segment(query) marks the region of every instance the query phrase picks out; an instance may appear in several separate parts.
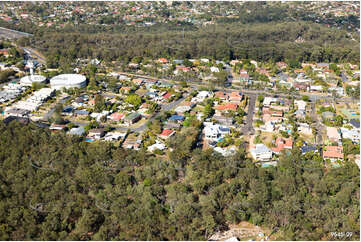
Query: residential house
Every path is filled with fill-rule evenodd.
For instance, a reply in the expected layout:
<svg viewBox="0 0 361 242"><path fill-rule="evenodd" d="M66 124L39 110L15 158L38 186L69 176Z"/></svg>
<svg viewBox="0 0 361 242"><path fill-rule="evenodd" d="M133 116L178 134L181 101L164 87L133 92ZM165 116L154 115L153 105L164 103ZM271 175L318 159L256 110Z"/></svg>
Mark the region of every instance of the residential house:
<svg viewBox="0 0 361 242"><path fill-rule="evenodd" d="M159 57L158 62L165 64L168 63L168 60L165 58L160 58Z"/></svg>
<svg viewBox="0 0 361 242"><path fill-rule="evenodd" d="M227 100L228 100L228 94L222 91L218 91L214 93L214 97L224 101Z"/></svg>
<svg viewBox="0 0 361 242"><path fill-rule="evenodd" d="M358 130L356 129L352 129L350 130L346 128L341 127L343 128L341 128L342 138L349 139L353 140L351 141L355 143L360 143L360 135Z"/></svg>
<svg viewBox="0 0 361 242"><path fill-rule="evenodd" d="M272 151L277 154L279 154L282 150L287 149L292 149L293 145L293 143L292 138L285 138L277 137L276 141L275 142L276 147L272 148Z"/></svg>
<svg viewBox="0 0 361 242"><path fill-rule="evenodd" d="M327 136L330 141L335 142L340 142L341 140L341 136L337 128L335 127L326 127L327 132Z"/></svg>
<svg viewBox="0 0 361 242"><path fill-rule="evenodd" d="M74 135L82 136L85 132L84 127L80 126L80 127L70 129L69 134Z"/></svg>
<svg viewBox="0 0 361 242"><path fill-rule="evenodd" d="M219 125L228 126L232 126L233 124L233 118L231 117L227 117L220 115L214 115L212 118L217 121L217 123L221 124Z"/></svg>
<svg viewBox="0 0 361 242"><path fill-rule="evenodd" d="M278 100L277 98L269 97L265 97L263 101L263 106L267 107L271 105L272 104L276 103Z"/></svg>
<svg viewBox="0 0 361 242"><path fill-rule="evenodd" d="M74 113L74 115L78 117L78 116L83 117L84 117L88 116L90 112L86 110L75 110Z"/></svg>
<svg viewBox="0 0 361 242"><path fill-rule="evenodd" d="M30 112L31 111L27 110L16 108L9 108L4 111L4 116L7 117L11 116L18 117L27 117Z"/></svg>
<svg viewBox="0 0 361 242"><path fill-rule="evenodd" d="M217 110L221 112L230 111L237 111L238 106L237 104L229 103L230 104L217 105L215 108L215 110Z"/></svg>
<svg viewBox="0 0 361 242"><path fill-rule="evenodd" d="M302 100L295 100L294 103L297 107L299 111L300 110L306 110L306 108L307 102L306 102Z"/></svg>
<svg viewBox="0 0 361 242"><path fill-rule="evenodd" d="M85 101L83 97L78 97L73 101L72 106L76 107L76 108L85 106Z"/></svg>
<svg viewBox="0 0 361 242"><path fill-rule="evenodd" d="M168 120L168 122L178 123L184 121L185 117L180 115L172 115Z"/></svg>
<svg viewBox="0 0 361 242"><path fill-rule="evenodd" d="M230 129L217 124L209 123L205 123L204 134L205 132L205 139L213 141L218 141L224 137L225 135L230 133Z"/></svg>
<svg viewBox="0 0 361 242"><path fill-rule="evenodd" d="M167 129L163 129L162 133L158 136L163 139L167 139L172 136L176 133L174 130Z"/></svg>
<svg viewBox="0 0 361 242"><path fill-rule="evenodd" d="M123 132L125 133L115 132L109 132L104 136L104 140L109 141L114 141L119 140L123 141L125 138L127 134L128 133Z"/></svg>
<svg viewBox="0 0 361 242"><path fill-rule="evenodd" d="M128 115L129 116L124 117L124 122L129 125L131 125L135 123L140 120L142 116L138 113L135 112Z"/></svg>
<svg viewBox="0 0 361 242"><path fill-rule="evenodd" d="M66 129L66 125L57 124L53 123L49 128L50 130L55 131L59 131L64 130Z"/></svg>
<svg viewBox="0 0 361 242"><path fill-rule="evenodd" d="M72 115L73 107L71 106L67 106L65 107L64 107L61 114L64 115L68 116L71 115Z"/></svg>
<svg viewBox="0 0 361 242"><path fill-rule="evenodd" d="M164 129L166 129L179 130L181 128L181 124L179 123L168 122L164 125Z"/></svg>
<svg viewBox="0 0 361 242"><path fill-rule="evenodd" d="M255 147L251 148L250 151L251 154L254 160L259 161L267 161L271 159L273 154L272 150L271 150L266 146L263 144L256 144Z"/></svg>
<svg viewBox="0 0 361 242"><path fill-rule="evenodd" d="M115 112L113 113L112 114L108 116L108 120L109 119L113 121L117 121L118 122L124 118L126 116L122 113Z"/></svg>
<svg viewBox="0 0 361 242"><path fill-rule="evenodd" d="M350 119L349 124L353 126L353 128L359 130L360 128L360 121L355 120L351 120Z"/></svg>
<svg viewBox="0 0 361 242"><path fill-rule="evenodd" d="M162 96L164 100L165 100L169 101L170 99L170 98L174 95L169 92L168 92L166 93Z"/></svg>
<svg viewBox="0 0 361 242"><path fill-rule="evenodd" d="M306 115L306 114L305 110L304 110L299 109L294 112L296 113L294 113L297 119L305 119Z"/></svg>
<svg viewBox="0 0 361 242"><path fill-rule="evenodd" d="M336 114L328 111L325 112L324 111L321 115L323 119L325 119L334 120L336 115L334 115Z"/></svg>
<svg viewBox="0 0 361 242"><path fill-rule="evenodd" d="M217 67L212 67L210 68L211 72L219 72L219 68Z"/></svg>
<svg viewBox="0 0 361 242"><path fill-rule="evenodd" d="M305 145L301 147L301 152L303 155L307 153L312 152L318 153L318 150L316 146L312 145Z"/></svg>
<svg viewBox="0 0 361 242"><path fill-rule="evenodd" d="M224 156L230 156L235 154L236 152L236 148L232 147L227 148L215 147L214 150L215 151L222 154Z"/></svg>
<svg viewBox="0 0 361 242"><path fill-rule="evenodd" d="M97 129L90 129L88 132L88 137L91 137L95 139L99 139L103 137L105 133L104 130L104 129L99 128Z"/></svg>
<svg viewBox="0 0 361 242"><path fill-rule="evenodd" d="M311 91L315 91L322 92L323 90L323 86L321 85L310 85L309 90L309 91L313 92Z"/></svg>
<svg viewBox="0 0 361 242"><path fill-rule="evenodd" d="M153 152L156 150L162 150L166 149L166 145L163 143L157 140L156 139L156 143L150 146L147 147L148 151Z"/></svg>
<svg viewBox="0 0 361 242"><path fill-rule="evenodd" d="M232 102L238 102L242 101L243 96L242 95L240 92L231 92L229 95L229 101Z"/></svg>
<svg viewBox="0 0 361 242"><path fill-rule="evenodd" d="M212 93L208 91L200 91L197 95L195 99L195 102L199 101L200 102L201 102L208 97L211 97L212 95ZM194 102L193 100L192 98L192 102Z"/></svg>
<svg viewBox="0 0 361 242"><path fill-rule="evenodd" d="M133 78L132 82L137 85L139 86L143 84L144 83L144 79L138 78L134 79Z"/></svg>
<svg viewBox="0 0 361 242"><path fill-rule="evenodd" d="M265 124L261 126L260 127L261 130L267 132L273 132L275 129L275 122L268 120L270 121L265 122Z"/></svg>
<svg viewBox="0 0 361 242"><path fill-rule="evenodd" d="M298 82L294 82L293 85L294 88L299 91L299 90L306 91L308 89L309 85L306 83Z"/></svg>
<svg viewBox="0 0 361 242"><path fill-rule="evenodd" d="M344 158L343 147L341 146L326 146L324 151L323 152L323 159L330 159L332 163L333 162L337 160L341 160L341 162Z"/></svg>
<svg viewBox="0 0 361 242"><path fill-rule="evenodd" d="M306 123L300 123L299 122L297 131L302 134L307 135L312 135L312 128Z"/></svg>
<svg viewBox="0 0 361 242"><path fill-rule="evenodd" d="M175 108L175 112L178 113L182 114L191 110L191 107L189 106L179 106Z"/></svg>

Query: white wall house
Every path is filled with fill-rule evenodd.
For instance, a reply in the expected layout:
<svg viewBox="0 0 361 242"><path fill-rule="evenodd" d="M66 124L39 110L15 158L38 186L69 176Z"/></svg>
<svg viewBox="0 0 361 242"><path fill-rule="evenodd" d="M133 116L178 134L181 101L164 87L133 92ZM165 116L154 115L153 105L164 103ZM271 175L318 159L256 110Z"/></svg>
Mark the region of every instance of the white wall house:
<svg viewBox="0 0 361 242"><path fill-rule="evenodd" d="M263 144L256 144L256 147L250 149L251 154L254 160L261 161L267 161L271 159L272 157L273 152L268 147Z"/></svg>
<svg viewBox="0 0 361 242"><path fill-rule="evenodd" d="M226 127L222 127L221 125L217 124L207 124L204 129L205 137L207 140L216 141L217 141L225 136L225 135L230 133L230 129Z"/></svg>

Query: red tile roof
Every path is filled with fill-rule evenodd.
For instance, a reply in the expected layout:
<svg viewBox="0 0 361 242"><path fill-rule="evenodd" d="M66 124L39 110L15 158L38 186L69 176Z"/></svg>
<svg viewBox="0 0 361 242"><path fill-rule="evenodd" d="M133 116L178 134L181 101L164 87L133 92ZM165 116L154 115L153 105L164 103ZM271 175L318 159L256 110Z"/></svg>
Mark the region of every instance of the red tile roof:
<svg viewBox="0 0 361 242"><path fill-rule="evenodd" d="M323 158L338 158L343 159L344 155L343 151L343 147L341 146L326 146L325 149L325 151L323 151Z"/></svg>
<svg viewBox="0 0 361 242"><path fill-rule="evenodd" d="M228 94L224 92L220 91L216 91L218 92L215 92L215 97L217 97L221 99L227 99L228 98Z"/></svg>
<svg viewBox="0 0 361 242"><path fill-rule="evenodd" d="M114 113L110 115L113 120L118 121L122 119L123 117L124 119L124 114L122 113L115 112L117 113Z"/></svg>
<svg viewBox="0 0 361 242"><path fill-rule="evenodd" d="M165 58L159 58L158 61L162 63L168 63L168 60Z"/></svg>
<svg viewBox="0 0 361 242"><path fill-rule="evenodd" d="M236 111L238 107L238 105L236 104L225 104L223 105L218 105L214 108L217 110L223 111L224 110L229 110Z"/></svg>
<svg viewBox="0 0 361 242"><path fill-rule="evenodd" d="M276 140L275 145L276 143L276 147L272 148L272 149L275 153L279 153L280 152L284 149L292 149L293 145L293 143L292 138L286 138L288 139L279 137Z"/></svg>
<svg viewBox="0 0 361 242"><path fill-rule="evenodd" d="M162 98L169 99L172 95L172 94L168 92L162 96L164 97Z"/></svg>
<svg viewBox="0 0 361 242"><path fill-rule="evenodd" d="M161 136L168 137L175 132L175 131L168 129L164 129L160 135Z"/></svg>

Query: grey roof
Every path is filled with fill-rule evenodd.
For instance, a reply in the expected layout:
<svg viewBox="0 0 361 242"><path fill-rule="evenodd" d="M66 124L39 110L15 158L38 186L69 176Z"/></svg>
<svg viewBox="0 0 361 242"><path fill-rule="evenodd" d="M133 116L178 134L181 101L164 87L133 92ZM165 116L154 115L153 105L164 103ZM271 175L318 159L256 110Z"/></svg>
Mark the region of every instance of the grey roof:
<svg viewBox="0 0 361 242"><path fill-rule="evenodd" d="M331 118L335 117L335 114L331 112L327 111L325 112L323 112L322 115L323 118Z"/></svg>
<svg viewBox="0 0 361 242"><path fill-rule="evenodd" d="M360 121L355 120L351 120L349 123L356 128L360 128Z"/></svg>
<svg viewBox="0 0 361 242"><path fill-rule="evenodd" d="M77 128L72 128L69 132L70 134L75 135L79 135L79 136L85 133L84 127L81 126Z"/></svg>
<svg viewBox="0 0 361 242"><path fill-rule="evenodd" d="M128 120L132 120L138 117L138 116L142 116L138 113L134 112L135 113L132 113L124 118L124 119L130 121Z"/></svg>
<svg viewBox="0 0 361 242"><path fill-rule="evenodd" d="M88 115L89 113L89 111L85 110L75 110L74 113L78 115Z"/></svg>
<svg viewBox="0 0 361 242"><path fill-rule="evenodd" d="M303 154L311 151L317 151L317 147L315 146L310 145L306 145L301 147L301 151Z"/></svg>
<svg viewBox="0 0 361 242"><path fill-rule="evenodd" d="M255 153L264 153L272 151L268 148L268 147L263 144L257 144L255 149L254 150Z"/></svg>

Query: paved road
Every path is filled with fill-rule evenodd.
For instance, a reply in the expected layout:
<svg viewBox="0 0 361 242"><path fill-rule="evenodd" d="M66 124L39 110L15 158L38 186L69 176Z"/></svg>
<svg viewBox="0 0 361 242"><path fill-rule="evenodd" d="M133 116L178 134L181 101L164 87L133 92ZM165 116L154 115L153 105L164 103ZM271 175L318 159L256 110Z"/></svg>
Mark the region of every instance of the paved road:
<svg viewBox="0 0 361 242"><path fill-rule="evenodd" d="M3 37L9 39L14 39L24 37L29 37L33 35L31 34L22 32L14 30L1 27L0 28L0 37Z"/></svg>
<svg viewBox="0 0 361 242"><path fill-rule="evenodd" d="M242 131L243 135L252 134L256 131L254 130L253 125L253 120L255 107L256 99L258 95L256 94L253 94L249 95L249 103L247 116L246 120L246 124L242 127Z"/></svg>
<svg viewBox="0 0 361 242"><path fill-rule="evenodd" d="M291 93L285 94L281 92L277 91L273 92L269 92L265 90L261 90L257 89L253 90L252 89L232 88L228 88L221 86L216 86L214 87L218 90L222 90L228 92L236 91L240 91L244 94L255 94L259 95L260 94L268 96L276 96L276 95L283 98L287 98L289 96L293 96L297 98L301 98L304 95L308 96L310 100L310 101L314 102L318 100L324 100L333 101L333 97L331 96L327 96L318 94L308 93L293 94ZM135 77L151 79L155 79L169 83L175 83L175 81L168 79L161 79L159 78L146 75L142 75L134 74L126 72L119 72L120 74ZM338 102L349 103L353 103L355 102L352 98L348 97L344 97L342 98L337 98L336 101ZM207 87L207 84L198 84L192 83L188 85L193 88L206 87Z"/></svg>
<svg viewBox="0 0 361 242"><path fill-rule="evenodd" d="M148 120L149 122L153 121L157 117L164 111L168 111L178 106L185 98L184 96L176 101L169 104L167 104L161 105L161 111L157 112ZM147 127L147 122L137 128L131 128L130 130L133 132L143 132ZM117 130L126 132L129 128L121 127L111 127ZM87 122L71 122L74 123L75 125L82 126L86 125L89 123Z"/></svg>
<svg viewBox="0 0 361 242"><path fill-rule="evenodd" d="M46 60L42 58L42 57L35 53L35 51L33 49L24 47L21 47L31 58L35 59L40 63L45 64L46 62Z"/></svg>
<svg viewBox="0 0 361 242"><path fill-rule="evenodd" d="M313 125L316 129L316 141L315 139L316 144L323 144L322 133L322 124L319 119L319 115L316 112L316 107L315 103L313 103L311 104L312 110L311 115L315 123Z"/></svg>

